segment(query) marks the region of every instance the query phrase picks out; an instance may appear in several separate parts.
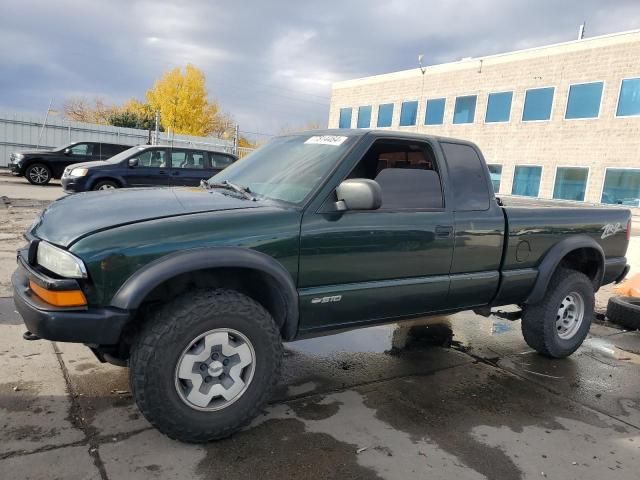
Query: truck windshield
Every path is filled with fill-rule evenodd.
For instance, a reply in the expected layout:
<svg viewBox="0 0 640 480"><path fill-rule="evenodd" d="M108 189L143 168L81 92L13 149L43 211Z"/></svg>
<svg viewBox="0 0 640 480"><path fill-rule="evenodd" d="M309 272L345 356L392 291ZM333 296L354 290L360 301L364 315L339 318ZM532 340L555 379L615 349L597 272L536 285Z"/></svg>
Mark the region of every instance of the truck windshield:
<svg viewBox="0 0 640 480"><path fill-rule="evenodd" d="M298 205L302 204L327 176L333 167L357 137L316 135L291 135L277 138L228 167L210 179L209 184L220 184L226 181L249 189L251 193L268 198Z"/></svg>

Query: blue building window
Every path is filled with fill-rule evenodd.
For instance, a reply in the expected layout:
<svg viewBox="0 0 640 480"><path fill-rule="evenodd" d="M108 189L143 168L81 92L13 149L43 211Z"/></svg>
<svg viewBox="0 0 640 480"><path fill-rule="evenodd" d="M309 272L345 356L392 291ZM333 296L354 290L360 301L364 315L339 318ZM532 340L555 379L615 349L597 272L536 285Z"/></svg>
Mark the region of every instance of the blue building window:
<svg viewBox="0 0 640 480"><path fill-rule="evenodd" d="M625 116L636 116L640 115L640 78L635 78L631 79L626 79L622 81L619 96L616 115L620 117Z"/></svg>
<svg viewBox="0 0 640 480"><path fill-rule="evenodd" d="M554 199L559 199L580 201L584 201L587 184L588 172L588 168L576 167L557 167L553 196Z"/></svg>
<svg viewBox="0 0 640 480"><path fill-rule="evenodd" d="M501 92L497 93L489 93L487 107L485 118L485 123L508 122L510 119L510 115L512 102L513 92Z"/></svg>
<svg viewBox="0 0 640 480"><path fill-rule="evenodd" d="M475 118L475 113L477 96L475 95L469 96L457 97L455 103L453 122L455 124L460 124L473 123Z"/></svg>
<svg viewBox="0 0 640 480"><path fill-rule="evenodd" d="M501 181L502 165L490 164L489 163L488 167L490 174L490 176L493 187L495 193L499 193Z"/></svg>
<svg viewBox="0 0 640 480"><path fill-rule="evenodd" d="M593 83L576 84L570 86L565 117L567 119L574 119L597 118L599 114L603 88L603 82L591 82Z"/></svg>
<svg viewBox="0 0 640 480"><path fill-rule="evenodd" d="M537 197L539 193L540 183L541 179L542 167L538 166L516 166L512 188L512 194L531 197Z"/></svg>
<svg viewBox="0 0 640 480"><path fill-rule="evenodd" d="M341 108L340 110L339 123L339 128L344 129L346 129L351 128L352 108Z"/></svg>
<svg viewBox="0 0 640 480"><path fill-rule="evenodd" d="M372 107L370 106L362 106L358 108L357 128L368 128L370 127Z"/></svg>
<svg viewBox="0 0 640 480"><path fill-rule="evenodd" d="M379 105L377 123L377 127L390 127L392 123L393 111L394 106L393 103L388 104L383 104Z"/></svg>
<svg viewBox="0 0 640 480"><path fill-rule="evenodd" d="M527 90L526 93L522 121L538 121L549 120L551 116L553 101L555 87L546 87Z"/></svg>
<svg viewBox="0 0 640 480"><path fill-rule="evenodd" d="M418 101L406 101L402 103L401 110L400 121L399 126L411 126L416 125L417 113L418 105Z"/></svg>
<svg viewBox="0 0 640 480"><path fill-rule="evenodd" d="M601 199L601 203L614 204L618 204L633 207L640 207L640 170L622 169L607 168L606 172L604 186Z"/></svg>
<svg viewBox="0 0 640 480"><path fill-rule="evenodd" d="M445 98L439 98L437 99L431 99L427 101L425 119L425 125L439 125L443 124L444 117L445 103Z"/></svg>

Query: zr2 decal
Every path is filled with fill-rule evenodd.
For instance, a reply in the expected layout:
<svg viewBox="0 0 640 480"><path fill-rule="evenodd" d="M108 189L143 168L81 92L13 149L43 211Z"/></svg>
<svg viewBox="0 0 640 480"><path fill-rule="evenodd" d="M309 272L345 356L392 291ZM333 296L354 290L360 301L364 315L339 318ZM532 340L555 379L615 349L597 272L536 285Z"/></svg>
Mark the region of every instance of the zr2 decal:
<svg viewBox="0 0 640 480"><path fill-rule="evenodd" d="M618 233L619 232L624 230L624 229L620 222L613 224L608 224L604 225L602 229L603 233L602 232L601 238L604 239L614 235Z"/></svg>
<svg viewBox="0 0 640 480"><path fill-rule="evenodd" d="M313 298L311 301L312 304L319 304L332 303L339 302L343 299L342 298L341 294L336 296L321 297Z"/></svg>

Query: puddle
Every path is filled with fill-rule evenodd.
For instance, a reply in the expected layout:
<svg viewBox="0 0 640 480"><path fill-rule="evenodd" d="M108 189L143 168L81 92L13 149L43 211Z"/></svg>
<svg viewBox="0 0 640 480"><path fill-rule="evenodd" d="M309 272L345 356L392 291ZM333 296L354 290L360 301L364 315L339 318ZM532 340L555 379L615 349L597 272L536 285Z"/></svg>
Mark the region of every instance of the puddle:
<svg viewBox="0 0 640 480"><path fill-rule="evenodd" d="M340 352L359 353L389 353L394 354L408 349L432 346L450 346L453 333L451 326L447 319L442 317L432 317L410 321L347 331L336 334L300 340L286 344L287 349L296 352L314 356L330 356Z"/></svg>

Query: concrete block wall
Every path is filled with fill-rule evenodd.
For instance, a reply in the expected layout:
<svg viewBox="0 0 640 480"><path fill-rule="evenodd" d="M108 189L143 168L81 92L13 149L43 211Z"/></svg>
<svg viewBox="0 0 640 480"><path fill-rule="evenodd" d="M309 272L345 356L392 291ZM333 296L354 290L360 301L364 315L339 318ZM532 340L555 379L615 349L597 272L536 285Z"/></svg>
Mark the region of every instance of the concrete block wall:
<svg viewBox="0 0 640 480"><path fill-rule="evenodd" d="M616 118L617 101L622 79L640 77L640 30L510 53L428 67L424 75L417 69L340 82L333 84L328 126L337 129L340 108L353 107L352 128L356 127L358 106L372 105L371 126L376 127L379 104L394 103L392 130L407 131L460 138L476 142L483 151L488 163L503 165L500 193L511 193L515 165L538 165L543 166L539 197L552 199L556 166L578 166L590 168L585 201L596 203L600 201L606 167L640 168L640 116ZM599 117L592 119L568 120L564 118L570 84L603 81L604 85ZM555 86L551 119L547 121L521 122L526 89ZM510 121L505 123L484 123L489 92L514 91ZM455 98L466 95L477 95L475 121L471 124L452 124ZM444 125L424 126L427 99L446 98ZM402 101L419 100L416 126L400 127L399 122Z"/></svg>

